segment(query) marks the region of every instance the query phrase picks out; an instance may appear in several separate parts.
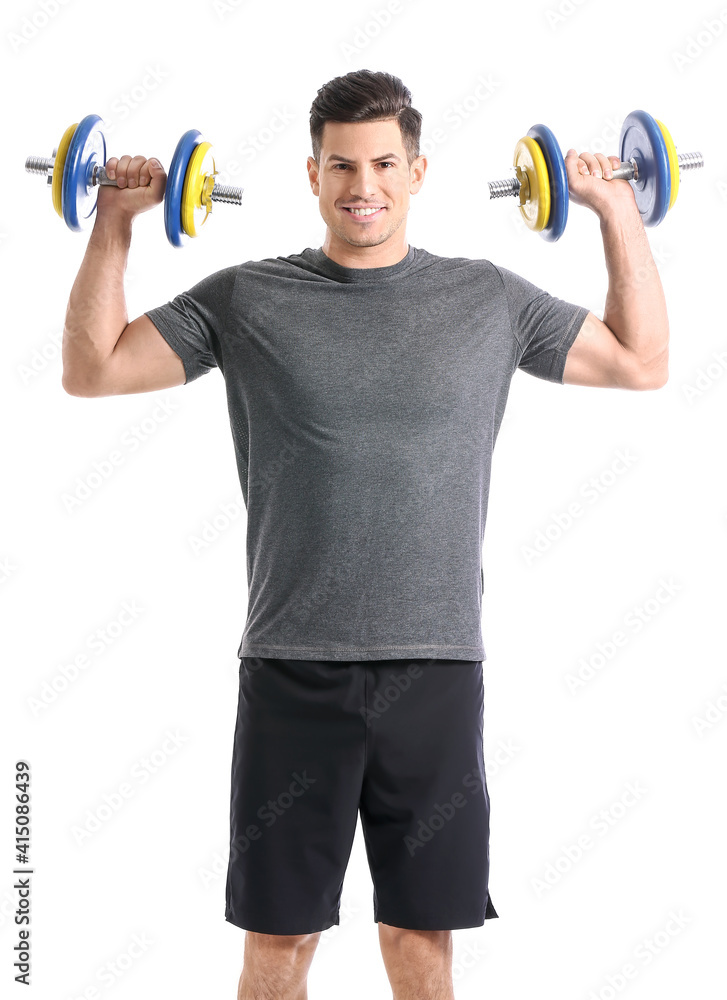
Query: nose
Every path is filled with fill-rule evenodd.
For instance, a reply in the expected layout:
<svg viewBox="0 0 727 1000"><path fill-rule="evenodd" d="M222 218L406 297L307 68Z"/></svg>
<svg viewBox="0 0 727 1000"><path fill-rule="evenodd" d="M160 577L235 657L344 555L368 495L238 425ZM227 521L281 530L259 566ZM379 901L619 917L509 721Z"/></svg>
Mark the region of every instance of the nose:
<svg viewBox="0 0 727 1000"><path fill-rule="evenodd" d="M357 169L351 183L350 190L353 197L365 199L375 193L376 187L376 180L373 166L367 164Z"/></svg>

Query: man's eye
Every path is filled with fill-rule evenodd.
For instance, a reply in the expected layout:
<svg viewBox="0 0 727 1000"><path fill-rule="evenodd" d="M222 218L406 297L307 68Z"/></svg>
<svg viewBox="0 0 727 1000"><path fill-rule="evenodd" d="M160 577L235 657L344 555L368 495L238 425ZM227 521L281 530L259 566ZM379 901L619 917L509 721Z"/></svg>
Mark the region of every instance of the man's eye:
<svg viewBox="0 0 727 1000"><path fill-rule="evenodd" d="M334 170L346 170L349 168L349 164L339 163L334 165ZM391 161L382 161L378 166L383 166L395 168L395 164Z"/></svg>

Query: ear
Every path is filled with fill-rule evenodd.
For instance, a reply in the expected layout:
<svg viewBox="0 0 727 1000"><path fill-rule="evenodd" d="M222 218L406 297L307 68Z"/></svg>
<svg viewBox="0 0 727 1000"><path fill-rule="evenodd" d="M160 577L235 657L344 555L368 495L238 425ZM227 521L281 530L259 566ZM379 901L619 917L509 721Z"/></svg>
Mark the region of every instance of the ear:
<svg viewBox="0 0 727 1000"><path fill-rule="evenodd" d="M319 178L319 168L314 158L312 156L307 158L307 168L312 191L315 196L319 196L320 191Z"/></svg>
<svg viewBox="0 0 727 1000"><path fill-rule="evenodd" d="M410 194L417 194L423 184L428 162L425 156L419 156L413 162L410 171Z"/></svg>

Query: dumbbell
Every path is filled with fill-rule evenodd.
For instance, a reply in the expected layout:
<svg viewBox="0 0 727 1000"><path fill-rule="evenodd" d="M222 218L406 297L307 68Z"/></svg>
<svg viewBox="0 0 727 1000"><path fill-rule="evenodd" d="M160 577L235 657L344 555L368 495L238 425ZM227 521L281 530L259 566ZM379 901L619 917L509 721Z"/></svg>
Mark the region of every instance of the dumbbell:
<svg viewBox="0 0 727 1000"><path fill-rule="evenodd" d="M678 154L670 133L664 125L645 111L635 110L627 116L622 126L619 143L620 166L612 170L612 179L624 179L631 182L644 226L658 226L675 203L679 189L680 172L703 167L704 163L701 153ZM569 197L564 158L552 132L546 125L536 124L516 145L514 155L515 178L489 183L490 199L519 196L521 214L527 227L551 242L557 241L564 231L567 222Z"/></svg>
<svg viewBox="0 0 727 1000"><path fill-rule="evenodd" d="M95 210L100 185L119 186L105 174L106 146L102 118L92 114L66 129L51 158L31 157L26 159L25 167L28 172L46 176L51 189L53 205L57 213L74 232L88 228ZM218 185L215 180L216 171L210 145L196 129L190 129L180 138L174 153L168 175L164 201L164 218L166 235L172 246L179 248L198 235L212 208L212 202L241 205L243 189Z"/></svg>

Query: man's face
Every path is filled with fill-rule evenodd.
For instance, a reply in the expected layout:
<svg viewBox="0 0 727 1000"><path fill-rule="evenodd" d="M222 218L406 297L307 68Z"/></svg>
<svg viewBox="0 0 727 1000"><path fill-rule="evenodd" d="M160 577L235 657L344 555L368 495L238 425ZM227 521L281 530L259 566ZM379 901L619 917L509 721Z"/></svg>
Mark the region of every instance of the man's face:
<svg viewBox="0 0 727 1000"><path fill-rule="evenodd" d="M423 182L427 159L420 155L409 168L398 121L392 119L378 122L348 123L327 122L324 128L319 166L312 157L308 158L309 177L313 193L319 197L320 212L331 234L350 246L363 247L380 245L392 237L405 223L411 195L417 193Z"/></svg>

